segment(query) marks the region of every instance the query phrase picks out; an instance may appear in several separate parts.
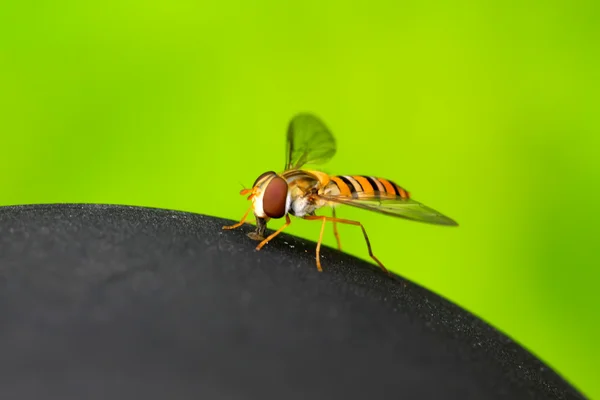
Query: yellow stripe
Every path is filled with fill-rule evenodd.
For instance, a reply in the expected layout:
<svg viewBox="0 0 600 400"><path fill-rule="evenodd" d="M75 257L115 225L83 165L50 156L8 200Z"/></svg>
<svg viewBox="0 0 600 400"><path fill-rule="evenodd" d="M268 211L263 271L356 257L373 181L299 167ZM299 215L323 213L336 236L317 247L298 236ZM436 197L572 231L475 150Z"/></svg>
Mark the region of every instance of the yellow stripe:
<svg viewBox="0 0 600 400"><path fill-rule="evenodd" d="M385 179L381 178L378 178L378 179L384 186L387 194L392 195L396 195L396 193L393 186L390 182Z"/></svg>
<svg viewBox="0 0 600 400"><path fill-rule="evenodd" d="M370 183L367 179L361 176L352 176L361 186L363 190L364 193L373 193L374 189Z"/></svg>
<svg viewBox="0 0 600 400"><path fill-rule="evenodd" d="M351 191L347 184L337 177L331 177L331 180L335 182L340 190L340 194L344 196L351 197Z"/></svg>

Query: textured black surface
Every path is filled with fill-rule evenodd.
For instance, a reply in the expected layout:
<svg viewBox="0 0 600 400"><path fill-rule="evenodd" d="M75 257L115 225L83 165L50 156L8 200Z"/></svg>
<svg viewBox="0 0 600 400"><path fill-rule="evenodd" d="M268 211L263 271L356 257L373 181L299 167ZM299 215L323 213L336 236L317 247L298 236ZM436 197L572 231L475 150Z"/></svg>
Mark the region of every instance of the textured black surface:
<svg viewBox="0 0 600 400"><path fill-rule="evenodd" d="M235 231L221 231L221 226L229 221L181 212L129 207L82 205L45 205L0 208L0 399L466 399L570 399L583 398L551 370L506 337L469 314L432 293L405 280L389 278L362 261L328 248L322 249L325 273L317 272L314 262L314 243L283 235L259 252L253 250L257 244L246 237L251 225Z"/></svg>

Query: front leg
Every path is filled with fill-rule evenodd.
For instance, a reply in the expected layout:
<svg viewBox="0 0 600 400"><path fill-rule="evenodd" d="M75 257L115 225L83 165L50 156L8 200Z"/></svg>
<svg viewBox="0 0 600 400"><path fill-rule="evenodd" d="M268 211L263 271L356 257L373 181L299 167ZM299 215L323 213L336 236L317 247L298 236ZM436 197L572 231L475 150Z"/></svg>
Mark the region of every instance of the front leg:
<svg viewBox="0 0 600 400"><path fill-rule="evenodd" d="M285 216L286 221L284 225L277 230L277 231L273 233L261 242L256 248L256 250L259 250L266 244L285 229L285 228L291 224L291 221L288 213ZM265 229L266 227L266 222L265 224Z"/></svg>
<svg viewBox="0 0 600 400"><path fill-rule="evenodd" d="M222 229L226 230L230 230L235 229L243 225L247 218L249 214L253 207L251 206L250 206L245 213L239 222L233 225L229 226L223 226Z"/></svg>

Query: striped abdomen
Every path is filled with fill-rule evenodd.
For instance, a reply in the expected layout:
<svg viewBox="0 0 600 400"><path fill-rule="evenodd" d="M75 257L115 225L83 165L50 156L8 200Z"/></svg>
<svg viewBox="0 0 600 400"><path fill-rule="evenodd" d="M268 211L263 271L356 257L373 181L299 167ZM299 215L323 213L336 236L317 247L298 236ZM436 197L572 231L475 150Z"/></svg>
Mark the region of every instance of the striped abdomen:
<svg viewBox="0 0 600 400"><path fill-rule="evenodd" d="M369 176L363 176L354 175L350 176L332 176L331 179L338 187L341 195L354 198L358 198L362 196L396 196L405 199L409 199L409 193L404 189L390 180Z"/></svg>

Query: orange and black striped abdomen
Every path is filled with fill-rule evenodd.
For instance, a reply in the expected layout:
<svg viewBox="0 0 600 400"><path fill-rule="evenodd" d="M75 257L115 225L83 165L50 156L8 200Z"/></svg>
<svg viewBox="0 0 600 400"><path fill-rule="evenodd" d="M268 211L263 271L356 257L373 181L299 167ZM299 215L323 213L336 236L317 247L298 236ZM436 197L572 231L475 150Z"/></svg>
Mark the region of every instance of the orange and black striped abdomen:
<svg viewBox="0 0 600 400"><path fill-rule="evenodd" d="M409 199L409 194L406 190L390 180L369 176L347 175L345 176L335 176L331 177L332 181L338 186L341 195L354 198L358 198L362 195L387 196L396 196L405 199Z"/></svg>

